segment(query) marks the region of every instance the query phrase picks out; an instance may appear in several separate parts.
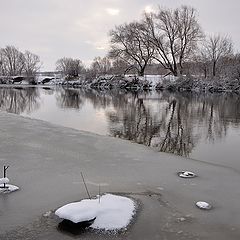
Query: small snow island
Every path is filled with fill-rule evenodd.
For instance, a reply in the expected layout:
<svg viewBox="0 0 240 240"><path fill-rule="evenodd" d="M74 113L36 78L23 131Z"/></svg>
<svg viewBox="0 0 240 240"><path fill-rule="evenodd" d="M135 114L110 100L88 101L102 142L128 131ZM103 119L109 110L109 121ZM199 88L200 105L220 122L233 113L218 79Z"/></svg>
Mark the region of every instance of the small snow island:
<svg viewBox="0 0 240 240"><path fill-rule="evenodd" d="M131 198L110 194L105 194L92 199L86 199L76 202L70 203L61 207L54 212L59 218L70 221L76 224L83 222L90 222L90 228L96 229L100 230L113 231L124 229L128 226L136 212L136 204Z"/></svg>
<svg viewBox="0 0 240 240"><path fill-rule="evenodd" d="M9 184L9 178L5 177L4 178L0 178L0 194L3 193L4 193L4 194L13 192L19 190L19 187L15 186L16 185Z"/></svg>

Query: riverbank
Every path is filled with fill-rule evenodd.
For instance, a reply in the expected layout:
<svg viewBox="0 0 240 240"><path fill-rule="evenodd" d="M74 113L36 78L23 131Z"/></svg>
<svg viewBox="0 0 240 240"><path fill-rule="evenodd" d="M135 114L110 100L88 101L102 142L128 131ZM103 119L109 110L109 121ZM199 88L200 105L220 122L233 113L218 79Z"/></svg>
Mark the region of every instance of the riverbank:
<svg viewBox="0 0 240 240"><path fill-rule="evenodd" d="M11 86L22 86L20 85L29 86L58 86L78 88L89 89L102 90L100 91L115 89L119 90L132 91L149 91L156 90L158 91L167 90L175 92L200 92L219 93L232 92L238 94L240 93L240 79L220 78L216 78L210 79L199 77L188 76L173 77L175 76L152 75L147 75L142 77L134 76L121 76L107 75L105 76L100 76L94 79L74 79L70 80L49 78L46 82L42 81L36 82L35 85L27 84L25 81L25 84L17 83L9 84L0 84L0 87L4 87L4 85Z"/></svg>
<svg viewBox="0 0 240 240"><path fill-rule="evenodd" d="M49 123L0 112L0 149L1 153L0 160L1 167L5 165L11 165L8 173L12 183L20 187L19 191L11 194L0 196L0 215L2 220L0 226L0 239L73 239L70 236L56 230L57 222L54 217L44 218L43 214L67 203L86 198L85 190L81 180L80 172L84 173L91 195L97 195L99 183L103 192L118 193L132 197L140 202L139 211L135 220L127 231L113 236L104 234L98 235L93 232L87 232L81 235L81 239L204 239L239 239L240 233L240 219L239 208L240 190L239 186L240 174L232 169L217 165L180 157L174 155L156 152L144 146L105 136L101 136L58 126ZM179 178L176 173L181 170L189 170L195 172L200 176L192 180ZM199 200L210 202L214 206L213 210L206 212L196 208L194 203Z"/></svg>

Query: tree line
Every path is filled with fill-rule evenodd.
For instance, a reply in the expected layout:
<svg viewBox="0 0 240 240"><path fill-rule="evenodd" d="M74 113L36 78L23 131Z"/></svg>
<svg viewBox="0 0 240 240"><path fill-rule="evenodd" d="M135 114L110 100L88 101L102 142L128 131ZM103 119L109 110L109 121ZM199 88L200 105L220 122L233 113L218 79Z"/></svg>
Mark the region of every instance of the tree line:
<svg viewBox="0 0 240 240"><path fill-rule="evenodd" d="M166 75L171 74L175 76L186 75L195 75L205 77L213 77L221 75L228 75L231 73L232 77L240 79L240 54L234 54L233 45L231 38L225 35L218 34L207 36L200 25L197 12L192 6L182 6L174 9L164 9L159 7L156 12L144 13L140 20L122 24L117 26L109 32L110 42L110 49L107 55L103 58L99 57L95 58L89 68L80 67L78 73L85 73L91 78L99 75L110 74L118 74L135 73L142 77L146 72L158 73ZM69 59L64 58L57 61L57 69L65 73L70 73L65 69L69 62ZM72 59L73 66L77 60ZM63 67L62 62L66 62Z"/></svg>

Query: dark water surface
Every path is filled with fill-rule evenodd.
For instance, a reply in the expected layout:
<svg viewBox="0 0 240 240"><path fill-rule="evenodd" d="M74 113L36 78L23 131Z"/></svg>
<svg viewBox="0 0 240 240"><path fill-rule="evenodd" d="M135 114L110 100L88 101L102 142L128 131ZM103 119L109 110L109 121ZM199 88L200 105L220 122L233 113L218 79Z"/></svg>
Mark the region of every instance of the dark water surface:
<svg viewBox="0 0 240 240"><path fill-rule="evenodd" d="M0 109L9 112L47 121L56 124L87 131L103 135L109 135L126 139L142 144L153 147L160 151L168 152L199 160L223 165L240 170L240 95L228 93L215 94L155 92L131 93L111 91L103 92L92 90L75 89L28 87L2 87L0 90Z"/></svg>

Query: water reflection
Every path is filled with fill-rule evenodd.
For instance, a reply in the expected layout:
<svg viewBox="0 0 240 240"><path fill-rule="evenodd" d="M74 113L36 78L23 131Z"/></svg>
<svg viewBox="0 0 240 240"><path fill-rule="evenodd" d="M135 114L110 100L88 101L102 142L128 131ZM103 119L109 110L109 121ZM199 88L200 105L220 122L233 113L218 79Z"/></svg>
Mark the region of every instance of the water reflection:
<svg viewBox="0 0 240 240"><path fill-rule="evenodd" d="M132 93L121 91L110 91L102 92L94 90L71 89L57 88L22 88L18 89L14 88L0 88L0 108L9 112L20 114L24 113L29 115L33 112L38 113L37 118L46 119L41 116L44 114L49 114L49 111L39 111L45 109L49 109L51 104L51 111L55 111L53 115L60 112L60 109L65 109L64 115L70 114L71 109L77 110L69 117L62 124L80 129L99 133L96 127L99 123L99 112L103 113L101 119L106 125L104 134L127 139L142 144L153 147L161 151L168 152L188 157L201 141L205 141L213 143L219 139L223 139L227 136L228 129L240 128L240 99L239 95L233 94L206 94L188 93L150 92ZM78 118L84 119L90 123L81 124ZM50 121L57 124L56 117L52 117ZM48 96L52 96L46 101L40 101ZM79 114L84 111L83 115Z"/></svg>
<svg viewBox="0 0 240 240"><path fill-rule="evenodd" d="M110 121L110 131L111 135L131 140L141 144L154 147L161 151L174 153L180 155L188 156L194 146L194 138L192 129L192 125L187 123L186 113L186 108L182 102L176 100L172 95L159 94L157 98L145 100L146 96L144 98L136 96L118 107L115 107L114 111L110 111L107 113Z"/></svg>
<svg viewBox="0 0 240 240"><path fill-rule="evenodd" d="M121 104L117 101L112 101L114 108L106 112L109 122L109 130L111 135L122 138L134 141L138 143L157 148L160 151L168 152L184 156L189 156L195 146L199 142L200 138L204 138L212 142L225 137L229 126L234 124L236 128L239 127L240 119L240 99L238 95L232 94L227 94L221 95L215 94L177 93L162 92L158 94L141 94L129 96L130 95L115 95L114 99L121 99Z"/></svg>
<svg viewBox="0 0 240 240"><path fill-rule="evenodd" d="M12 87L8 88L1 88L0 91L0 109L11 113L19 114L25 111L29 113L33 111L36 111L40 106L40 98L39 89L32 87L25 88L19 87Z"/></svg>
<svg viewBox="0 0 240 240"><path fill-rule="evenodd" d="M56 93L56 101L58 106L62 108L69 108L80 109L83 104L84 104L84 100L82 96L79 91L79 90L72 89L68 89L60 88Z"/></svg>

